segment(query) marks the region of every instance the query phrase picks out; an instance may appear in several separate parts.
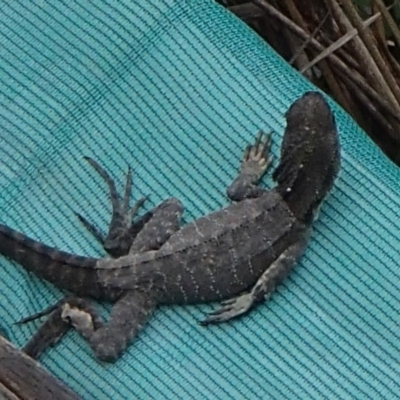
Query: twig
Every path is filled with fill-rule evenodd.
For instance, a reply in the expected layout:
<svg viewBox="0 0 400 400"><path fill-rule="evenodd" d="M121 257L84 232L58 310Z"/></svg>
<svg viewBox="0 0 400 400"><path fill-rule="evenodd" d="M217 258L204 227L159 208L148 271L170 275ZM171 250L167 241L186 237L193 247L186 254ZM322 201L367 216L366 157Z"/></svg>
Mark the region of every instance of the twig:
<svg viewBox="0 0 400 400"><path fill-rule="evenodd" d="M395 119L400 122L400 113L397 109L399 107L395 107L385 99L366 83L363 77L358 73L349 69L338 57L331 53L328 57L331 61L333 65L356 84L358 88L362 90L381 107ZM289 19L269 4L264 0L253 0L254 3L262 8L272 17L277 19L287 26L291 30L305 40L310 36L302 29L296 25ZM322 52L325 48L316 40L311 38L310 43L317 51Z"/></svg>
<svg viewBox="0 0 400 400"><path fill-rule="evenodd" d="M300 72L303 73L326 57L340 48L349 41L358 35L358 30L354 28L348 32L343 36L333 43L322 52L305 66L304 66ZM364 29L370 25L378 19L381 15L380 11L363 22Z"/></svg>
<svg viewBox="0 0 400 400"><path fill-rule="evenodd" d="M351 106L349 102L347 97L343 95L343 91L340 88L338 80L332 72L328 62L324 61L321 61L320 68L333 94L338 101L345 106L346 106L351 110ZM286 0L285 4L291 17L294 22L308 34L310 34L307 24L302 15L296 6L293 0ZM320 31L323 24L328 18L330 14L329 8L328 11L317 29L312 33L308 37L300 48L301 53L298 53L303 55L303 59L307 59L306 65L310 62L304 50L304 45L310 44L310 38L315 39L316 34ZM297 68L302 69L305 64L297 63ZM307 77L312 81L312 74L310 73Z"/></svg>
<svg viewBox="0 0 400 400"><path fill-rule="evenodd" d="M351 0L341 0L343 5L346 10L348 14L350 19L357 29L361 38L368 49L372 57L378 66L385 80L389 86L391 92L394 96L400 106L400 89L397 84L397 83L392 74L378 50L375 44L372 36L368 30L364 30L362 25L362 21L360 17Z"/></svg>
<svg viewBox="0 0 400 400"><path fill-rule="evenodd" d="M315 38L315 37L322 27L327 20L330 15L330 11L328 11L328 12L323 19L318 25L308 38L304 42L302 45L296 52L289 61L289 64L292 65L298 57L304 50L308 45L310 43L310 39ZM305 68L304 66L303 69Z"/></svg>
<svg viewBox="0 0 400 400"><path fill-rule="evenodd" d="M400 31L398 27L396 22L393 19L388 10L392 7L398 2L397 0L388 8L386 8L386 7L382 0L373 0L376 5L386 20L389 26L398 45L400 48Z"/></svg>
<svg viewBox="0 0 400 400"><path fill-rule="evenodd" d="M358 62L362 68L362 72L373 88L384 97L389 96L389 99L395 107L400 109L395 98L375 61L371 56L366 46L359 36L356 36L349 44L354 50L354 57L357 58ZM333 15L338 26L345 32L352 30L354 27L347 16L339 5L336 0L329 0Z"/></svg>

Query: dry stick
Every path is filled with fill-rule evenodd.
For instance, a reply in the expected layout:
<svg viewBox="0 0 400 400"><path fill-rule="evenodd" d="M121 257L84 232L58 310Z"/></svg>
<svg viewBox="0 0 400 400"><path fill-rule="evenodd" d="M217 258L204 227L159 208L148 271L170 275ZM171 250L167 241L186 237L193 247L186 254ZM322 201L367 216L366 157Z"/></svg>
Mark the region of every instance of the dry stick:
<svg viewBox="0 0 400 400"><path fill-rule="evenodd" d="M342 55L353 67L358 69L359 67L356 62L346 51L347 50L341 47L355 36L358 35L358 31L354 28L335 42L330 44L327 48L309 63L310 64L306 66L299 72L302 72L308 68L310 68L326 57L330 54L342 48ZM345 95L347 99L347 104L354 104L349 95L349 88L353 89L353 93L363 102L372 115L374 115L387 130L387 131L391 131L393 128L387 120L382 121L383 117L382 113L372 104L370 100L363 92L358 90L354 91L355 85L350 79L346 79L340 71L338 75L342 76L343 81L343 95ZM378 12L363 22L364 28L369 26L374 22L380 19L381 14ZM351 114L355 117L357 121L363 121L364 117L360 112L360 110L356 107L351 107ZM329 43L331 39L324 39ZM344 108L350 110L349 106ZM339 101L343 105L343 104Z"/></svg>
<svg viewBox="0 0 400 400"><path fill-rule="evenodd" d="M310 68L329 55L337 50L353 38L358 35L358 30L354 28L343 36L333 43L322 52L308 64L302 68L301 73L303 73ZM381 13L376 13L376 14L367 19L363 24L364 28L368 27L370 25L378 19L381 15Z"/></svg>
<svg viewBox="0 0 400 400"><path fill-rule="evenodd" d="M327 61L322 61L320 64L320 68L327 83L332 93L341 105L353 113L353 115L357 115L354 108L354 104L350 99L349 95L342 90L336 77L332 72L330 65ZM287 0L286 5L293 20L299 26L304 29L305 32L309 33L307 25L299 11L295 5L292 0ZM316 34L320 31L322 26L328 18L330 14L330 9L319 25L304 43L300 50L302 50L305 45L309 44L310 40L311 39L315 38ZM307 75L304 72L303 75Z"/></svg>
<svg viewBox="0 0 400 400"><path fill-rule="evenodd" d="M354 69L361 73L361 67L359 63L347 49L343 47L341 47L336 52L336 54L340 56L338 57L343 60L347 65L350 69ZM323 38L327 45L332 43L330 39L324 38Z"/></svg>
<svg viewBox="0 0 400 400"><path fill-rule="evenodd" d="M348 67L357 71L361 73L360 69L360 65L358 63L346 48L342 47L336 51L336 53L339 57L341 59L345 62ZM388 59L390 56L390 61L393 68L397 71L400 77L400 67L397 63L397 62L391 54L387 51L387 55ZM330 42L329 39L325 38L323 38L327 46Z"/></svg>
<svg viewBox="0 0 400 400"><path fill-rule="evenodd" d="M387 42L383 19L381 23L382 27L382 33L377 29L376 34L377 38L378 46L386 62L390 64L389 67L391 70L393 75L397 81L400 79L400 66L398 62L388 48L389 43ZM390 8L394 7L398 2L398 0L394 0L396 1L389 7L384 11L383 15L388 24L391 28L396 40L400 38L400 32L396 24L393 20L391 16L388 12ZM382 3L378 6L375 1L373 9L380 11L380 7L378 7L384 3Z"/></svg>
<svg viewBox="0 0 400 400"><path fill-rule="evenodd" d="M293 0L286 0L286 1L282 3L285 5L293 21L298 25L303 27L303 29L307 30L305 22L302 15L297 8L293 2Z"/></svg>
<svg viewBox="0 0 400 400"><path fill-rule="evenodd" d="M350 54L350 50L344 47L339 47L335 52L337 56L341 59L346 62L346 63L349 68L357 70L360 74L362 72L361 67L358 61L354 58L353 54L355 53L351 52ZM324 32L321 32L320 42L324 47L324 49L331 45L333 43L331 38L327 36Z"/></svg>
<svg viewBox="0 0 400 400"><path fill-rule="evenodd" d="M301 14L298 10L294 4L292 0L285 0L285 6L288 11L290 16L294 23L301 27L308 33L309 33L307 26ZM297 63L296 64L297 69L299 69L305 64L309 62L309 59L307 53L303 52L299 54ZM287 35L290 42L296 44L292 47L294 52L296 48L297 48L300 42L298 38L290 32ZM312 74L306 77L310 80L312 79Z"/></svg>
<svg viewBox="0 0 400 400"><path fill-rule="evenodd" d="M5 339L0 336L0 399L19 400L47 399L70 400L83 400L62 382L48 372L38 363L16 348Z"/></svg>
<svg viewBox="0 0 400 400"><path fill-rule="evenodd" d="M359 113L356 107L354 107L354 103L347 90L344 90L340 85L328 62L322 61L320 65L323 75L332 93L337 100L343 107L351 112L355 116L360 117ZM307 25L296 6L292 0L287 0L286 5L292 18L304 31L308 33ZM328 11L323 19L308 39L303 44L298 51L296 55L293 56L291 61L295 59L300 52L304 51L304 49L310 42L310 38L314 39L317 33L321 31L321 37L323 35L322 26L331 14L329 8Z"/></svg>
<svg viewBox="0 0 400 400"><path fill-rule="evenodd" d="M328 60L326 60L321 62L327 66L328 74L325 69L325 71L323 71L323 75L334 97L338 102L344 108L358 121L364 120L364 117L360 111L359 107L354 103L354 98L350 92L348 86L346 86L342 78L341 78L343 74L339 72L333 72L331 67L335 67L329 63ZM354 66L357 70L359 66L354 59L353 60L350 55L347 57L350 61L350 66ZM344 53L346 49L342 48L338 49L338 53ZM324 32L321 32L321 38L325 37L324 36Z"/></svg>
<svg viewBox="0 0 400 400"><path fill-rule="evenodd" d="M291 65L295 62L298 57L305 49L308 45L310 41L310 39L313 39L321 29L324 24L327 20L330 15L330 11L328 11L328 12L323 19L314 30L306 41L304 41L303 45L299 48L289 61L290 66ZM307 68L305 67L304 66L301 72L303 73L304 68Z"/></svg>
<svg viewBox="0 0 400 400"><path fill-rule="evenodd" d="M380 50L380 48L379 43L384 43L386 40L385 27L385 20L386 19L382 18L372 27L371 28L371 32L374 37L378 38L378 42L377 44ZM370 10L371 14L374 14L380 12L378 8L377 8L375 4L371 3L370 6Z"/></svg>
<svg viewBox="0 0 400 400"><path fill-rule="evenodd" d="M358 32L351 24L348 20L346 15L343 12L340 7L337 7L336 1L332 6L335 19L338 25L345 31L349 30L338 42L348 36L348 34L350 38L352 32ZM360 63L352 56L348 52L345 48L339 48L335 51L344 59L349 66L360 71ZM370 25L379 17L378 13L375 14L363 22L364 28ZM327 45L332 46L332 41L322 35L322 40L323 38ZM356 38L352 43L354 45L356 41L361 41L361 44L365 50L365 47L360 38ZM354 54L360 56L362 49L358 48L358 49ZM364 72L367 73L369 72L368 66L366 66ZM394 3L388 7L388 11L396 4ZM366 53L366 58L371 59L370 58L369 53ZM362 63L366 59L362 57L360 59ZM397 67L400 68L397 63L396 64ZM377 22L381 21L379 18ZM379 90L379 84L378 87Z"/></svg>
<svg viewBox="0 0 400 400"><path fill-rule="evenodd" d="M389 123L387 119L375 106L365 94L361 91L357 90L356 86L352 80L345 77L344 78L347 83L352 89L356 96L361 100L362 104L366 106L370 111L373 116L378 120L381 125L385 127L385 129L389 132L393 130L393 126ZM395 137L394 135L391 136Z"/></svg>
<svg viewBox="0 0 400 400"><path fill-rule="evenodd" d="M362 68L362 72L376 91L384 96L389 96L389 99L398 110L400 113L400 108L397 103L396 99L378 67L375 61L371 56L366 46L359 36L356 36L350 44L354 49L354 56L357 58L359 63ZM353 29L353 26L349 19L342 9L338 4L336 0L329 0L334 18L339 27L344 31L349 31Z"/></svg>
<svg viewBox="0 0 400 400"><path fill-rule="evenodd" d="M398 138L393 131L394 127L389 123L387 118L375 106L365 94L361 91L356 89L358 88L351 79L345 79L349 88L351 88L355 94L359 99L367 108L374 117L389 134L389 136L393 138L398 142ZM376 142L384 151L392 161L399 165L400 165L400 158L398 153L394 147L390 147L386 145L381 139L379 135L373 134L373 138Z"/></svg>
<svg viewBox="0 0 400 400"><path fill-rule="evenodd" d="M379 37L375 39L379 42L378 43L380 50L386 61L389 65L391 69L392 73L395 78L398 83L400 79L400 65L399 63L394 56L390 51L388 48L388 44L386 40L386 38L379 38Z"/></svg>
<svg viewBox="0 0 400 400"><path fill-rule="evenodd" d="M332 92L339 102L346 108L354 112L352 103L349 100L348 96L345 96L339 85L339 84L335 76L332 72L328 62L323 61L320 65L323 74ZM306 32L309 33L306 22L296 6L292 0L286 0L285 4L288 11L294 22ZM311 34L311 38L315 37L313 35L320 29L316 28L318 29ZM323 22L327 19L330 13L328 9L328 12ZM310 38L309 38L304 42L309 42ZM305 52L302 54L306 54Z"/></svg>
<svg viewBox="0 0 400 400"><path fill-rule="evenodd" d="M388 113L392 115L393 118L400 122L400 114L393 106L393 105L383 98L372 88L366 83L364 78L357 72L349 69L346 64L333 54L330 54L328 57L331 61L339 70L356 84L358 88L362 90ZM269 4L264 0L253 0L254 3L262 8L271 16L277 19L287 26L291 30L305 40L310 36L302 29L296 25L289 19ZM316 40L311 38L310 43L317 51L322 52L325 48Z"/></svg>
<svg viewBox="0 0 400 400"><path fill-rule="evenodd" d="M400 89L397 83L392 74L378 50L375 44L374 39L370 32L362 29L362 21L351 1L352 0L342 0L342 3L348 14L350 19L355 26L359 32L359 34L379 68L382 74L390 88L392 93L395 97L400 106Z"/></svg>
<svg viewBox="0 0 400 400"><path fill-rule="evenodd" d="M333 72L331 67L328 61L322 61L320 67L323 73L324 78L327 83L329 88L330 88L331 92L337 100L343 107L354 115L358 115L357 109L354 107L354 103L349 94L346 90L343 90L336 76Z"/></svg>
<svg viewBox="0 0 400 400"><path fill-rule="evenodd" d="M398 45L400 48L400 31L396 23L389 12L389 7L387 10L382 0L373 0L376 5L386 20L389 26ZM395 5L398 1L396 0L394 4L391 7Z"/></svg>

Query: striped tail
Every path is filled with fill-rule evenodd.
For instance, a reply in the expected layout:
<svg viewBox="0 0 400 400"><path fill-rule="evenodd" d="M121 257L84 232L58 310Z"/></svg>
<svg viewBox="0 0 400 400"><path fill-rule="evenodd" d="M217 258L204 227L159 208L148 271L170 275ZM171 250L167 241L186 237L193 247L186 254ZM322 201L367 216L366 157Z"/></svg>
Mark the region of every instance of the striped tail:
<svg viewBox="0 0 400 400"><path fill-rule="evenodd" d="M98 259L94 258L79 256L59 250L32 239L27 236L4 225L0 224L0 253L23 266L27 270L52 283L60 289L68 290L78 295L98 298L101 294L97 282L96 263Z"/></svg>

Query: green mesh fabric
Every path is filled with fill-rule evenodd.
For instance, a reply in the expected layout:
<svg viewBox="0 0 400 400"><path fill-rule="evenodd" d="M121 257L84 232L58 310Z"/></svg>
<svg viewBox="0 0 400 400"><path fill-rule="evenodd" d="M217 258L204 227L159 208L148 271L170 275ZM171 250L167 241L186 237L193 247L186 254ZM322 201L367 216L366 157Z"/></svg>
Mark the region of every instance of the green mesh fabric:
<svg viewBox="0 0 400 400"><path fill-rule="evenodd" d="M8 0L0 6L0 152L1 222L55 247L84 255L104 255L100 245L85 231L73 212L79 211L105 231L111 214L106 186L82 158L91 155L109 170L122 190L127 165L134 167L134 199L149 195L148 209L169 196L178 196L186 206L185 222L227 204L224 190L236 174L244 146L261 129L274 131L273 153L277 156L284 127L284 112L297 97L313 87L287 65L282 59L238 19L211 1L187 1L149 0L50 2ZM207 328L196 325L212 305L160 308L125 355L113 365L96 362L87 344L73 331L40 359L45 366L86 399L175 398L213 399L396 398L400 392L399 376L399 242L400 174L343 110L333 103L342 142L342 170L331 196L324 204L309 247L299 265L269 301L238 321ZM14 344L23 345L39 325L16 326L12 323L62 298L61 292L1 257L0 320ZM263 183L270 188L270 176Z"/></svg>

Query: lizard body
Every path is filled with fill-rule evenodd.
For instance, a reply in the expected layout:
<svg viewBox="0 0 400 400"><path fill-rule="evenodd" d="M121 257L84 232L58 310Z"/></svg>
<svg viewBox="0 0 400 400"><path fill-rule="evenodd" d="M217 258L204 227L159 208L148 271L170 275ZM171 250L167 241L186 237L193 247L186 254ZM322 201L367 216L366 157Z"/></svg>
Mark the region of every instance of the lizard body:
<svg viewBox="0 0 400 400"><path fill-rule="evenodd" d="M332 187L340 166L339 141L333 113L320 93L309 92L293 103L286 114L287 125L281 149L281 160L273 176L278 185L269 191L256 186L270 164L268 157L269 140L258 137L255 144L246 149L240 173L228 189L228 196L235 202L220 210L212 213L180 228L179 224L183 209L179 200L173 198L165 201L148 213L141 222L132 224L132 218L137 208L130 210L128 205L131 183L128 172L127 187L122 204L118 202L114 184L105 171L94 160L89 161L109 184L113 206L113 217L108 237L104 239L84 218L80 217L87 227L116 258L100 258L82 257L59 251L28 238L4 225L0 225L0 252L62 289L66 289L77 295L115 302L109 322L103 323L84 300L66 302L59 313L64 321L69 321L89 342L98 358L109 361L115 361L140 330L158 304L184 304L223 300L221 308L210 315L203 323L207 324L225 321L243 314L262 299L268 298L294 266L305 250L318 209Z"/></svg>
<svg viewBox="0 0 400 400"><path fill-rule="evenodd" d="M159 250L127 255L116 259L102 259L97 262L98 281L107 287L121 288L127 290L145 289L154 293L159 303L168 304L183 304L214 301L226 298L242 291L254 284L265 269L265 265L269 265L306 230L306 226L296 220L277 192L268 192L255 199L246 199L203 217L177 231ZM264 226L268 226L269 230L259 229Z"/></svg>

